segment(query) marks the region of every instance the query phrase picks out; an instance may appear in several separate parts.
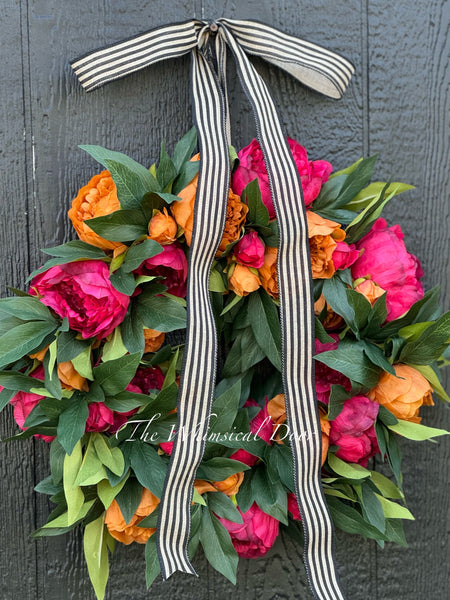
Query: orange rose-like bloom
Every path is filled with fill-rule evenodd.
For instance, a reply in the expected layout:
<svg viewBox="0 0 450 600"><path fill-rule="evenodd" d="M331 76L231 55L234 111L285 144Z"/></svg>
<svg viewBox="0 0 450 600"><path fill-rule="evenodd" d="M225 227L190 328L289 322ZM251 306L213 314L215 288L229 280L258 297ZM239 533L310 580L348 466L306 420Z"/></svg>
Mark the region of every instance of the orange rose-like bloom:
<svg viewBox="0 0 450 600"><path fill-rule="evenodd" d="M327 310L327 314L322 324L326 330L334 330L339 328L344 324L344 320L341 316L334 312L326 301L322 293L322 295L319 298L314 304L314 311L316 316L319 316L322 312L326 304Z"/></svg>
<svg viewBox="0 0 450 600"><path fill-rule="evenodd" d="M106 511L105 522L109 532L115 539L127 545L135 541L144 545L149 538L157 529L151 528L138 527L138 525L143 519L154 511L160 502L158 498L151 493L148 489L143 488L141 500L137 508L135 513L128 524L125 521L117 501L113 500L110 506Z"/></svg>
<svg viewBox="0 0 450 600"><path fill-rule="evenodd" d="M369 279L365 279L365 280L358 284L355 288L356 291L364 295L369 302L374 305L377 299L385 293L384 289Z"/></svg>
<svg viewBox="0 0 450 600"><path fill-rule="evenodd" d="M284 394L279 394L269 401L267 405L267 411L273 422L274 426L274 433L276 433L276 441L279 443L283 443L279 435L280 426L286 421L286 414ZM321 464L323 465L327 457L329 442L330 423L326 418L325 411L319 406L320 423L322 435L322 457Z"/></svg>
<svg viewBox="0 0 450 600"><path fill-rule="evenodd" d="M220 491L228 496L232 496L238 493L241 484L242 484L244 477L244 472L239 472L229 476L226 480L220 481L216 481L210 482L200 479L195 480L195 489L201 494L208 492L213 492Z"/></svg>
<svg viewBox="0 0 450 600"><path fill-rule="evenodd" d="M72 390L78 390L86 392L90 390L86 379L79 374L75 369L71 361L66 361L68 362L59 363L57 368L58 376L60 380L62 385L65 389Z"/></svg>
<svg viewBox="0 0 450 600"><path fill-rule="evenodd" d="M232 275L229 279L229 288L239 296L245 296L252 292L257 290L261 286L261 281L257 275L248 267L236 263Z"/></svg>
<svg viewBox="0 0 450 600"><path fill-rule="evenodd" d="M187 244L190 246L192 235L194 209L198 180L198 174L190 183L178 193L180 200L175 202L171 205L171 211L178 225L183 228ZM226 221L223 236L217 254L219 257L223 252L227 245L239 239L242 226L248 211L248 207L240 201L240 197L230 189L228 199ZM198 161L201 155L197 154L190 160Z"/></svg>
<svg viewBox="0 0 450 600"><path fill-rule="evenodd" d="M345 233L341 228L341 224L325 219L312 211L308 210L306 214L308 226L308 232L311 260L313 278L327 279L332 277L335 272L335 267L332 258L332 254L337 246L337 242L345 240Z"/></svg>
<svg viewBox="0 0 450 600"><path fill-rule="evenodd" d="M372 401L375 401L382 405L395 415L398 419L420 423L421 419L418 415L421 405L433 405L432 394L432 389L429 383L422 374L415 369L407 365L397 364L394 368L397 377L385 372L381 376L376 387L369 391L368 396Z"/></svg>
<svg viewBox="0 0 450 600"><path fill-rule="evenodd" d="M144 332L145 344L144 353L155 352L161 347L165 339L165 332L160 332L156 330L148 328L144 328Z"/></svg>
<svg viewBox="0 0 450 600"><path fill-rule="evenodd" d="M119 242L113 242L103 239L92 230L86 223L89 219L107 215L120 209L120 204L117 195L116 187L110 175L109 171L105 170L91 179L88 184L79 190L77 197L73 200L71 209L68 211L68 215L78 235L81 240L104 250L112 250L117 247L123 245Z"/></svg>
<svg viewBox="0 0 450 600"><path fill-rule="evenodd" d="M277 253L278 251L276 247L272 247L266 246L264 257L264 265L259 270L262 285L266 292L274 298L278 298L279 292L276 266L277 260Z"/></svg>
<svg viewBox="0 0 450 600"><path fill-rule="evenodd" d="M177 224L174 218L168 214L167 209L164 207L163 212L159 211L153 216L149 223L149 238L163 245L171 244L175 241L177 232Z"/></svg>

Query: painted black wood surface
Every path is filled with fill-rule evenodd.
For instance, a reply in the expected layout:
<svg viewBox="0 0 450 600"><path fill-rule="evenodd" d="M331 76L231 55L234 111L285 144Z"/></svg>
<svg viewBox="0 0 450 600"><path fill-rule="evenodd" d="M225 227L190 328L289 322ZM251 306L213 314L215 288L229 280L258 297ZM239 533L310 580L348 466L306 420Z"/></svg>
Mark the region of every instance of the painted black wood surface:
<svg viewBox="0 0 450 600"><path fill-rule="evenodd" d="M256 18L344 54L356 65L356 76L345 98L337 103L307 90L286 75L256 60L256 64L271 88L287 132L306 146L312 158L327 158L338 169L364 155L380 153L377 176L413 183L418 187L391 204L386 213L391 221L401 222L409 249L421 257L428 287L443 281L442 300L447 309L450 303L449 244L449 176L448 47L449 5L443 0L412 1L408 0L245 0L241 2L213 0L57 0L0 0L0 197L1 295L6 294L6 284L23 288L26 275L43 261L38 249L67 241L72 236L66 212L78 188L99 169L92 159L76 147L81 143L99 144L127 153L143 163L151 164L163 137L170 147L191 125L188 85L188 58L155 66L87 96L75 81L67 61L85 52L164 23L194 17ZM339 534L337 550L343 584L350 600L443 600L448 598L449 514L448 473L449 441L403 445L406 495L417 520L405 526L410 549L385 548L349 535ZM0 600L86 600L94 598L83 561L81 538L76 535L33 542L27 533L43 523L51 507L32 487L47 474L48 447L40 441L29 441L0 446ZM200 579L180 575L163 584L159 579L148 593L145 589L142 547L118 547L107 593L108 600L137 600L146 598L263 600L311 599L296 548L289 539L280 538L264 560L240 562L237 588L211 569L202 556L196 560ZM234 145L246 145L255 134L252 116L231 66L230 85ZM449 428L448 413L442 405L424 411L426 424ZM0 433L3 438L17 431L9 409L0 420Z"/></svg>

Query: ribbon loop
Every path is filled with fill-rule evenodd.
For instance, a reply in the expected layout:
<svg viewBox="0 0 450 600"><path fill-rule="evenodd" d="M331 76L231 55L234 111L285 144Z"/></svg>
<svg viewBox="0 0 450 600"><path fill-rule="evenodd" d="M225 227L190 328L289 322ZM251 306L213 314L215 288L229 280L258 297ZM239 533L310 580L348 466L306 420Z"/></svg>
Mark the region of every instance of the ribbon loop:
<svg viewBox="0 0 450 600"><path fill-rule="evenodd" d="M333 527L321 486L320 474L321 438L314 379L314 322L311 272L307 225L300 178L268 89L248 59L247 53L257 55L285 70L306 85L333 98L341 97L353 72L353 66L343 58L314 44L297 39L259 22L222 19L213 21L194 20L161 27L93 53L75 61L72 65L83 87L88 91L154 63L191 52L191 77L194 117L199 136L201 160L194 213L193 233L189 257L186 342L178 398L178 433L173 448L160 505L157 535L158 553L164 580L177 570L195 574L187 553L190 531L190 508L196 471L203 455L214 393L217 353L216 331L209 295L209 273L224 229L230 179L228 148L230 141L230 125L226 79L227 46L235 59L240 79L254 112L258 135L267 169L270 187L279 225L278 272L282 337L283 386L290 430L293 434L292 446L295 489L305 535L305 563L311 589L318 600L343 600L333 554Z"/></svg>

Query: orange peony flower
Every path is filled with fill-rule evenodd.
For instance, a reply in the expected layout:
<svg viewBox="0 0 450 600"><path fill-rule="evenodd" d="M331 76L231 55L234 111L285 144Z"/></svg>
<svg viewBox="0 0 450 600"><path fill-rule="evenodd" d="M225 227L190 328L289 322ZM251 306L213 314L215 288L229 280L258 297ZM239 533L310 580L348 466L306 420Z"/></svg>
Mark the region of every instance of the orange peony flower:
<svg viewBox="0 0 450 600"><path fill-rule="evenodd" d="M168 214L167 209L164 207L163 212L157 211L151 219L149 223L149 238L163 245L171 244L175 241L177 232L177 224L174 218Z"/></svg>
<svg viewBox="0 0 450 600"><path fill-rule="evenodd" d="M157 529L151 528L138 527L138 525L144 518L152 513L158 506L160 500L147 489L143 488L141 500L133 516L128 524L125 521L117 501L113 500L110 506L106 511L105 522L109 532L115 539L127 545L135 541L144 545L149 538Z"/></svg>
<svg viewBox="0 0 450 600"><path fill-rule="evenodd" d="M337 242L345 240L345 233L341 228L341 224L325 219L311 210L307 210L306 214L308 225L308 233L310 249L312 273L314 278L328 279L332 277L335 272L335 267L332 258L332 254L337 246Z"/></svg>
<svg viewBox="0 0 450 600"><path fill-rule="evenodd" d="M162 345L165 339L165 333L152 329L148 328L144 328L144 332L145 344L144 353L152 352L156 352Z"/></svg>
<svg viewBox="0 0 450 600"><path fill-rule="evenodd" d="M226 480L209 482L204 480L199 479L195 480L195 488L198 493L202 494L206 492L213 492L220 491L228 496L232 496L238 493L241 484L242 484L244 477L244 472L240 472L229 476Z"/></svg>
<svg viewBox="0 0 450 600"><path fill-rule="evenodd" d="M319 298L314 304L314 311L316 316L319 316L322 312L326 304L327 310L327 314L322 324L326 330L334 330L340 328L344 323L344 319L339 315L333 311L329 305L325 300L323 293Z"/></svg>
<svg viewBox="0 0 450 600"><path fill-rule="evenodd" d="M399 419L420 423L419 410L422 405L433 405L432 394L432 389L429 383L422 374L412 367L402 364L398 364L393 366L397 377L385 372L381 375L377 385L367 394L370 399L377 402L386 408L391 412Z"/></svg>
<svg viewBox="0 0 450 600"><path fill-rule="evenodd" d="M356 291L364 295L369 302L374 305L377 299L382 296L385 292L385 290L371 280L370 279L366 279L358 284L355 288Z"/></svg>
<svg viewBox="0 0 450 600"><path fill-rule="evenodd" d="M86 392L90 390L86 379L79 374L75 369L71 361L66 361L68 362L59 363L57 368L58 376L61 382L63 388L70 390L78 390Z"/></svg>
<svg viewBox="0 0 450 600"><path fill-rule="evenodd" d="M240 236L242 227L249 209L245 204L241 202L240 197L230 189L228 200L226 220L223 236L216 256L221 256L227 245L238 240ZM196 175L192 181L182 190L178 194L181 200L172 204L171 209L173 215L178 225L183 228L187 244L191 244L193 221L195 199L198 181L198 175ZM197 154L190 160L198 161L201 155Z"/></svg>
<svg viewBox="0 0 450 600"><path fill-rule="evenodd" d="M104 250L112 250L122 245L120 242L113 242L103 239L92 230L86 223L89 219L107 215L120 209L120 204L117 196L116 187L110 175L109 171L105 170L93 177L88 184L79 190L77 197L73 200L71 209L68 211L68 215L78 235L81 240Z"/></svg>
<svg viewBox="0 0 450 600"><path fill-rule="evenodd" d="M253 269L236 263L231 276L229 279L229 288L239 296L245 296L252 292L257 290L261 286L261 281L256 273L255 274Z"/></svg>
<svg viewBox="0 0 450 600"><path fill-rule="evenodd" d="M274 424L274 433L277 433L276 440L279 443L283 443L278 433L280 427L286 420L286 414L284 394L278 394L267 403L267 410ZM329 445L329 440L330 424L326 417L326 413L322 407L319 407L320 424L322 433L322 459L321 464L323 465L327 457Z"/></svg>
<svg viewBox="0 0 450 600"><path fill-rule="evenodd" d="M279 292L278 288L277 269L276 271L277 255L278 251L276 247L272 247L266 246L264 257L264 265L259 270L262 285L266 292L274 298L278 298Z"/></svg>

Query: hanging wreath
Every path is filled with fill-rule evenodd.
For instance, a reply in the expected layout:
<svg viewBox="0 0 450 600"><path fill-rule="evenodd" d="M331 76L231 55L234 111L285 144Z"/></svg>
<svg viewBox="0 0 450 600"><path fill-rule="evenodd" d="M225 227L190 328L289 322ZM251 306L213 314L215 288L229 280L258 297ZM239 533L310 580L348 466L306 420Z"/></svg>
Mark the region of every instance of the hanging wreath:
<svg viewBox="0 0 450 600"><path fill-rule="evenodd" d="M199 165L194 128L177 143L171 159L163 144L159 161L148 169L125 155L96 146L81 147L106 168L79 191L68 213L79 239L43 251L52 258L30 276L28 293L12 289L17 296L0 300L0 406L13 405L15 421L23 431L10 439L41 438L50 445L50 473L35 489L49 496L56 507L33 537L60 535L80 526L84 531L84 553L97 598L103 598L108 575L108 554L113 552L115 542L145 544L147 586L159 575L155 534L160 499L175 436L194 439L198 430L177 431L177 394L184 349L186 283ZM413 187L402 183L370 183L375 157L364 159L337 173L326 160L309 161L304 147L289 138L289 145L300 176L306 208L311 265L314 285L316 389L322 440L322 484L335 527L376 541L406 544L401 520L414 518L404 503L401 466L402 436L420 442L448 432L421 424L420 406L433 404L432 393L447 402L438 369L449 362L450 313L440 314L437 288L424 292L420 261L406 249L400 225L391 226L379 215L389 200ZM220 345L219 374L203 458L197 472L191 514L189 554L192 559L201 544L210 564L234 583L239 559L263 557L283 528L302 544L301 517L295 500L290 432L283 395L277 271L278 226L259 142L255 140L237 153L231 148L232 181L229 191L224 232L210 276L210 293ZM393 478L374 470L374 457L390 466Z"/></svg>

